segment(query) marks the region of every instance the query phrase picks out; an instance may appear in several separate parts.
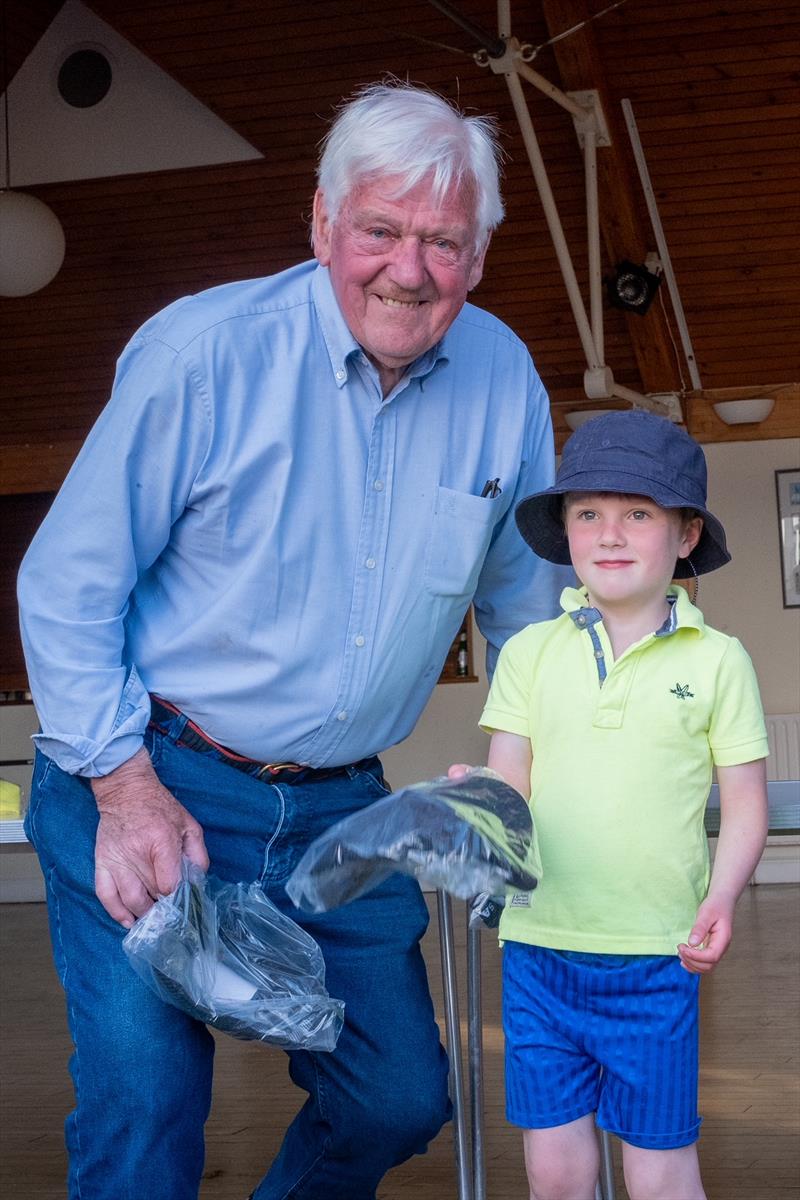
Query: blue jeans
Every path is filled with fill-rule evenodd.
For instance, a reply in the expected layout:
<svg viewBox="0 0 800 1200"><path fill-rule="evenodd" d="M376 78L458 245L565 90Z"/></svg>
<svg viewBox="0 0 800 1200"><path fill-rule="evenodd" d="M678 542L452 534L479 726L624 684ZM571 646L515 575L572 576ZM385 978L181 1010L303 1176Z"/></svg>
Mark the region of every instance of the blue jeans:
<svg viewBox="0 0 800 1200"><path fill-rule="evenodd" d="M294 909L283 889L305 847L331 823L387 794L377 758L333 777L299 783L263 783L209 756L174 744L185 719L177 716L165 735L149 728L145 743L161 780L204 828L212 875L228 881L260 881L269 898L317 939L325 959L329 994L345 1001L345 1024L334 1053L296 1051L288 1053L290 1078L309 1094L265 1177L253 1190L255 1200L374 1200L377 1184L389 1169L426 1148L449 1116L446 1055L440 1044L419 943L427 925L427 909L416 882L396 874L363 898L330 913L310 916ZM38 755L26 827L45 874L54 958L65 992L74 1051L70 1061L77 1106L66 1120L70 1200L196 1200L204 1159L203 1125L210 1111L214 1041L205 1026L162 1002L148 990L128 964L120 945L125 931L107 915L94 894L94 846L98 815L88 781L64 773L50 760Z"/></svg>

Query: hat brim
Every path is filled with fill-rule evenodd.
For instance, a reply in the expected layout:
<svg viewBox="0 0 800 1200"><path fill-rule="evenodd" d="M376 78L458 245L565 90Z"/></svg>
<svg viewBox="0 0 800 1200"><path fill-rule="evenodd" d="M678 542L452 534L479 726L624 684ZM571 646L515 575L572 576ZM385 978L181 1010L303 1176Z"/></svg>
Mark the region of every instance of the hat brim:
<svg viewBox="0 0 800 1200"><path fill-rule="evenodd" d="M568 486L558 485L525 498L516 506L515 515L518 528L523 538L539 557L559 565L571 565L569 547L562 516L564 495L570 492L610 492L609 486L599 486L588 477L578 482L575 478L571 479ZM643 480L638 480L640 487L631 487L629 495L647 495L663 508L692 508L703 520L703 528L697 545L691 554L691 567L687 559L677 559L673 578L683 579L710 572L732 560L727 548L724 530L718 519L706 509L693 504L676 494L668 495L661 491L659 496L652 495L653 488ZM614 492L626 493L626 489L615 487Z"/></svg>

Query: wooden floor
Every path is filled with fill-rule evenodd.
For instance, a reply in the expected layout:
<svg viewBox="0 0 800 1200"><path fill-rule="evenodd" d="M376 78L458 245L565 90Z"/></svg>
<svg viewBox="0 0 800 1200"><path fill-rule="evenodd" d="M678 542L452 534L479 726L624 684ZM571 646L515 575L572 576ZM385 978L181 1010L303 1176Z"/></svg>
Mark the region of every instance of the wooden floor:
<svg viewBox="0 0 800 1200"><path fill-rule="evenodd" d="M800 888L791 884L750 887L740 903L735 944L717 975L703 982L701 1108L705 1118L700 1144L704 1179L709 1200L788 1200L800 1196ZM0 1028L2 1032L2 1081L0 1123L0 1194L8 1200L56 1200L64 1195L65 1156L62 1147L62 1121L72 1102L66 1066L68 1043L61 994L50 962L44 905L0 905ZM208 1155L201 1200L245 1200L277 1147L283 1129L301 1097L286 1079L281 1052L219 1037L214 1109L207 1130ZM502 1094L502 1051L499 1021L498 951L492 934L483 935L486 1120L489 1200L527 1200L518 1132L504 1124ZM380 1200L446 1200L456 1195L450 1128L446 1129L427 1154L390 1173L379 1190ZM433 990L441 1013L441 988L435 919L425 941ZM457 929L457 939L463 948L463 929ZM626 1195L618 1179L618 1200Z"/></svg>

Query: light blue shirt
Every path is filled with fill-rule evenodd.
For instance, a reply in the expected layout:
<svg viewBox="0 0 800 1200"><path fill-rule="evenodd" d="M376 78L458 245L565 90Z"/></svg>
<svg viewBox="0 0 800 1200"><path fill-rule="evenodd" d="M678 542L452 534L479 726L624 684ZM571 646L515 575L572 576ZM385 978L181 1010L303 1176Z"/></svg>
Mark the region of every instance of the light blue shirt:
<svg viewBox="0 0 800 1200"><path fill-rule="evenodd" d="M384 400L376 372L344 323L326 270L308 262L272 277L220 286L171 305L140 328L120 358L112 394L25 558L19 584L22 630L30 683L41 724L37 745L67 772L104 776L138 750L149 715L148 691L170 700L219 742L250 758L328 766L349 763L394 744L411 732L439 676L443 662L470 600L493 655L513 631L554 615L565 573L533 556L516 529L512 509L522 496L551 485L554 459L548 401L524 344L496 318L467 304L441 342L416 361ZM501 494L481 498L486 481L499 477Z"/></svg>

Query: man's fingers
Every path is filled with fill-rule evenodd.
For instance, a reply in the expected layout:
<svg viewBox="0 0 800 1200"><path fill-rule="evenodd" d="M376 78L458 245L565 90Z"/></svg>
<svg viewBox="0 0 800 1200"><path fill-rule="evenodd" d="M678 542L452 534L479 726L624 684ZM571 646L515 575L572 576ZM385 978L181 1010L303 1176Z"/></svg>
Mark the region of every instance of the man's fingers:
<svg viewBox="0 0 800 1200"><path fill-rule="evenodd" d="M97 866L95 873L95 889L97 897L104 908L113 919L129 930L137 917L122 900L116 882L112 873L102 866Z"/></svg>
<svg viewBox="0 0 800 1200"><path fill-rule="evenodd" d="M209 858L206 848L202 829L198 826L185 831L183 841L183 854L195 865L205 873L210 865Z"/></svg>

